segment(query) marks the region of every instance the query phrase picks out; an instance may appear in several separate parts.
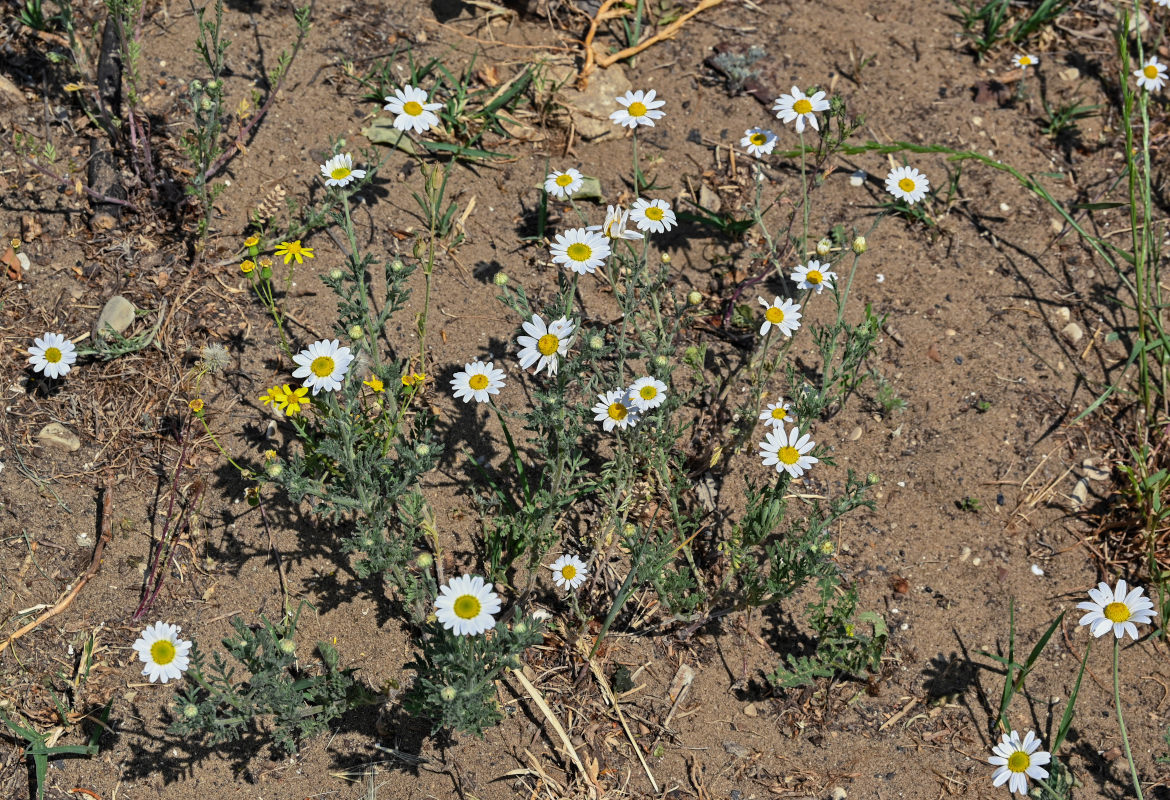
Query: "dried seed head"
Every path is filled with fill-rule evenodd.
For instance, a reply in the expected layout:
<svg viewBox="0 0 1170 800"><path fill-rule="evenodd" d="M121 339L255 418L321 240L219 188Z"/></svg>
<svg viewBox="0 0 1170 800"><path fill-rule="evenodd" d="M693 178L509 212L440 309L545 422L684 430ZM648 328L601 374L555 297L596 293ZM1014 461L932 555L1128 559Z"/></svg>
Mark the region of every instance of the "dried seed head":
<svg viewBox="0 0 1170 800"><path fill-rule="evenodd" d="M226 349L219 343L212 342L202 347L200 353L200 367L205 373L214 374L223 371L230 363L230 357Z"/></svg>

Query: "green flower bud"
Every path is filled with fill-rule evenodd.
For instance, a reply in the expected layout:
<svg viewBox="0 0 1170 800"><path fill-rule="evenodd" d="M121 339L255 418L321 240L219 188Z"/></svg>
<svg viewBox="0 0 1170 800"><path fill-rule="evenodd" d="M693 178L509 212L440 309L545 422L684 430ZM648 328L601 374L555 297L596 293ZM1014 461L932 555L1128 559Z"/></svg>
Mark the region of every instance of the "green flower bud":
<svg viewBox="0 0 1170 800"><path fill-rule="evenodd" d="M853 240L852 247L853 252L859 255L867 251L867 243L864 236L858 236Z"/></svg>
<svg viewBox="0 0 1170 800"><path fill-rule="evenodd" d="M446 686L440 691L440 696L443 701L448 703L452 702L456 699L457 693L454 687Z"/></svg>
<svg viewBox="0 0 1170 800"><path fill-rule="evenodd" d="M263 266L260 271L261 279L266 280L270 280L272 276L272 269L267 266Z"/></svg>
<svg viewBox="0 0 1170 800"><path fill-rule="evenodd" d="M295 652L296 646L296 642L289 638L281 639L279 643L279 647L282 652L290 655Z"/></svg>
<svg viewBox="0 0 1170 800"><path fill-rule="evenodd" d="M329 276L331 279L336 281L341 279L343 276L343 271L339 268L334 268L329 271Z"/></svg>
<svg viewBox="0 0 1170 800"><path fill-rule="evenodd" d="M816 244L816 252L819 257L827 257L831 251L832 243L829 238L823 238Z"/></svg>
<svg viewBox="0 0 1170 800"><path fill-rule="evenodd" d="M416 446L415 451L416 455L420 457L425 457L429 455L431 451L430 446L424 443L422 443Z"/></svg>
<svg viewBox="0 0 1170 800"><path fill-rule="evenodd" d="M508 284L509 280L509 276L501 271L495 274L493 278L493 282L497 287L502 287Z"/></svg>
<svg viewBox="0 0 1170 800"><path fill-rule="evenodd" d="M268 465L265 469L270 478L277 478L282 474L283 468L282 464L274 462Z"/></svg>
<svg viewBox="0 0 1170 800"><path fill-rule="evenodd" d="M517 623L514 627L514 633L521 635L525 634L528 630L528 626L526 622L522 621Z"/></svg>
<svg viewBox="0 0 1170 800"><path fill-rule="evenodd" d="M657 368L663 369L668 366L668 358L664 355L659 355L654 358L654 363Z"/></svg>
<svg viewBox="0 0 1170 800"><path fill-rule="evenodd" d="M431 553L423 552L418 555L416 562L419 567L423 569L428 569L433 565L434 559Z"/></svg>
<svg viewBox="0 0 1170 800"><path fill-rule="evenodd" d="M364 336L364 332L360 325L355 324L349 328L348 333L350 338L354 340L359 340Z"/></svg>
<svg viewBox="0 0 1170 800"><path fill-rule="evenodd" d="M200 101L200 109L205 112L209 112L213 107L214 103L210 98L205 96Z"/></svg>
<svg viewBox="0 0 1170 800"><path fill-rule="evenodd" d="M396 273L400 272L404 270L405 266L401 260L396 259L391 263L390 267L391 271Z"/></svg>
<svg viewBox="0 0 1170 800"><path fill-rule="evenodd" d="M188 719L193 719L197 717L199 713L198 707L196 705L188 703L182 709L183 716Z"/></svg>
<svg viewBox="0 0 1170 800"><path fill-rule="evenodd" d="M667 265L671 264L671 256L668 252L663 252L660 256L660 260L662 264Z"/></svg>
<svg viewBox="0 0 1170 800"><path fill-rule="evenodd" d="M599 335L592 335L588 341L588 344L591 350L596 351L601 351L604 347L604 338Z"/></svg>
<svg viewBox="0 0 1170 800"><path fill-rule="evenodd" d="M689 305L696 306L700 305L703 301L703 296L698 290L692 290L687 296L687 301Z"/></svg>

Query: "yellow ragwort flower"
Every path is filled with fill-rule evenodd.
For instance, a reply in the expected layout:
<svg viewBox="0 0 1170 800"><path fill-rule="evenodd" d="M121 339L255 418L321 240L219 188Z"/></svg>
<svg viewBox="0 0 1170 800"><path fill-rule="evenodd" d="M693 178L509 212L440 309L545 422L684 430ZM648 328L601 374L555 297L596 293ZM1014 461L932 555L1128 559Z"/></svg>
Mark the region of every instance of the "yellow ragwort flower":
<svg viewBox="0 0 1170 800"><path fill-rule="evenodd" d="M294 390L287 384L283 387L286 394L285 404L281 407L290 417L298 415L301 411L302 407L311 405L311 401L307 397L309 391L307 387L301 387Z"/></svg>
<svg viewBox="0 0 1170 800"><path fill-rule="evenodd" d="M266 462L274 460L277 458L277 454L275 450L270 449L265 451L262 455L263 458Z"/></svg>
<svg viewBox="0 0 1170 800"><path fill-rule="evenodd" d="M266 391L266 393L260 397L261 402L266 405L270 405L274 408L283 408L287 402L287 392L279 386L274 386Z"/></svg>
<svg viewBox="0 0 1170 800"><path fill-rule="evenodd" d="M244 247L253 247L258 245L260 241L260 237L257 235L253 235L246 239L244 243Z"/></svg>
<svg viewBox="0 0 1170 800"><path fill-rule="evenodd" d="M259 261L260 268L271 268L273 264L272 259L267 256L262 256Z"/></svg>
<svg viewBox="0 0 1170 800"><path fill-rule="evenodd" d="M244 274L248 274L252 273L256 266L255 262L249 259L242 262L240 266L241 270Z"/></svg>
<svg viewBox="0 0 1170 800"><path fill-rule="evenodd" d="M204 402L201 398L197 398L189 401L189 409L196 414L200 414L204 408Z"/></svg>
<svg viewBox="0 0 1170 800"><path fill-rule="evenodd" d="M375 376L362 383L368 386L375 392L382 392L384 388L383 382Z"/></svg>
<svg viewBox="0 0 1170 800"><path fill-rule="evenodd" d="M284 263L289 264L295 258L298 264L303 264L303 258L315 258L312 250L302 246L300 239L293 242L281 242L275 249L275 255L284 259Z"/></svg>
<svg viewBox="0 0 1170 800"><path fill-rule="evenodd" d="M425 381L426 377L424 373L410 373L402 376L401 381L404 386L410 387L422 382Z"/></svg>

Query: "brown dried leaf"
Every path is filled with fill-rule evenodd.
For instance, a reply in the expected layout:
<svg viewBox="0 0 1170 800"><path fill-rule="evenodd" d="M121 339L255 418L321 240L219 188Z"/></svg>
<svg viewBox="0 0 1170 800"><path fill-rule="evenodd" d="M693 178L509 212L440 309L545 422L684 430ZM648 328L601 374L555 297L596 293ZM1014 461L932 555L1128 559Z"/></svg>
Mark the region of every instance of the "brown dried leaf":
<svg viewBox="0 0 1170 800"><path fill-rule="evenodd" d="M7 266L6 274L9 279L17 281L23 280L22 270L20 262L17 258L13 248L10 245L5 252L0 258L0 262Z"/></svg>

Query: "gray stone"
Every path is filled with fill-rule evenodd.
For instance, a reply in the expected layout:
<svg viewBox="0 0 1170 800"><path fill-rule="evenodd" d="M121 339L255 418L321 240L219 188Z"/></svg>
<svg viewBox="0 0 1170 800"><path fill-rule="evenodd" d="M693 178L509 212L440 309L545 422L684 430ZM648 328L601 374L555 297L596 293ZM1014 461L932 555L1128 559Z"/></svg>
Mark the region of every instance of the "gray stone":
<svg viewBox="0 0 1170 800"><path fill-rule="evenodd" d="M78 436L60 423L52 422L43 427L36 436L46 445L68 452L74 452L81 448L81 442Z"/></svg>
<svg viewBox="0 0 1170 800"><path fill-rule="evenodd" d="M134 321L136 310L134 305L123 296L113 296L107 302L101 312L95 325L94 335L100 338L103 334L108 335L107 326L119 334L124 333Z"/></svg>
<svg viewBox="0 0 1170 800"><path fill-rule="evenodd" d="M580 90L568 83L562 91L576 127L577 134L584 139L594 139L609 134L619 134L628 129L615 125L608 116L620 107L615 98L631 90L632 86L621 67L615 65L608 68L594 71L584 89Z"/></svg>
<svg viewBox="0 0 1170 800"><path fill-rule="evenodd" d="M722 201L719 195L713 190L705 184L701 184L699 194L699 205L711 212L718 214L722 209Z"/></svg>
<svg viewBox="0 0 1170 800"><path fill-rule="evenodd" d="M1069 344L1077 344L1083 336L1083 330L1076 322L1071 322L1063 328L1061 332L1063 336Z"/></svg>

